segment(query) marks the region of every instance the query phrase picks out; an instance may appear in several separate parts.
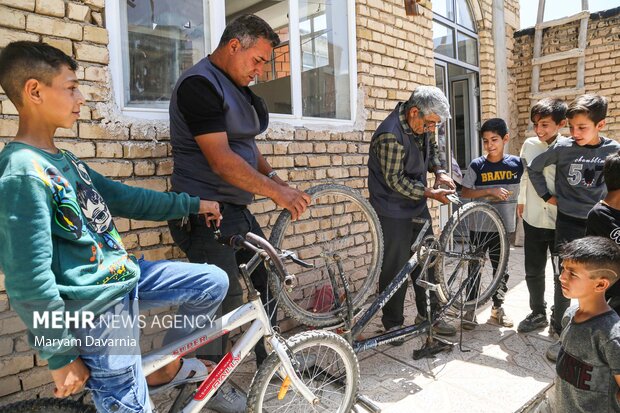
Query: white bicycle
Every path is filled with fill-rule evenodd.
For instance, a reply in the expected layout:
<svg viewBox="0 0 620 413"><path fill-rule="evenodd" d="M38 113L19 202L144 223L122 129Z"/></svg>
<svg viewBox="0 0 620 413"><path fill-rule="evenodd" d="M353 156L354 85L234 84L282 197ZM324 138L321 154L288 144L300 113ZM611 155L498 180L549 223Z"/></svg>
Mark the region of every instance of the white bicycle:
<svg viewBox="0 0 620 413"><path fill-rule="evenodd" d="M145 376L215 339L243 325L250 324L246 332L240 337L207 378L198 385L182 382L175 386L182 388L168 412L198 413L247 356L260 339L265 339L267 348L274 350L256 372L249 389L247 401L247 412L294 412L311 411L348 413L356 400L359 378L359 367L356 355L345 339L331 332L317 330L300 333L286 340L272 327L260 297L250 281L250 275L258 265L266 265L271 272L276 274L283 285L289 285L295 278L287 273L280 256L268 241L249 232L245 237L236 234L227 240L232 247L248 249L256 253L248 263L240 266L241 273L248 289L248 303L225 315L206 328L195 331L192 335L167 345L154 354L142 356L142 364ZM0 408L0 412L23 413L82 413L95 412L94 407L84 404L83 397L78 400L56 399L47 398L22 401Z"/></svg>

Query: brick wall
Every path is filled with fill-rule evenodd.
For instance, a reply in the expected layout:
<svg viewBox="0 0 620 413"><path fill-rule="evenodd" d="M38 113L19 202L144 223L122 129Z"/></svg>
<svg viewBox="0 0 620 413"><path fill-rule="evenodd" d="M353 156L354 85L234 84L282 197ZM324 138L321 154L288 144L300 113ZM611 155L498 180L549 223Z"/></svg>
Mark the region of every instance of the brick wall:
<svg viewBox="0 0 620 413"><path fill-rule="evenodd" d="M422 16L407 17L401 0L360 0L355 2L357 21L357 62L360 112L362 128L343 132L299 128L269 130L259 138L259 148L282 178L303 189L320 182L339 182L360 190L367 196L366 165L370 138L377 125L388 115L398 101L406 100L416 85L434 85L434 70L431 11L422 7ZM104 26L104 0L0 0L0 48L15 40L45 41L74 56L80 64L78 75L86 100L77 123L72 129L57 131L58 146L72 151L99 172L128 184L159 190L169 190L169 178L172 168L167 122L147 122L124 119L113 112L108 66L108 34ZM9 308L2 275L0 276L0 404L35 396L50 397L52 387L45 363L37 357L27 344L23 324ZM180 250L174 246L166 227L160 223L116 218L116 225L129 251L148 259L183 258ZM493 115L496 107L492 29L491 0L472 1L480 33L481 113L483 119ZM17 112L0 89L0 150L17 131ZM267 236L279 212L271 200L259 199L252 206L259 222L266 230ZM518 1L506 1L508 49L512 49L512 33L518 25ZM140 341L146 350L163 335L152 330ZM437 218L437 209L433 203L433 214Z"/></svg>
<svg viewBox="0 0 620 413"><path fill-rule="evenodd" d="M607 124L601 134L620 141L620 76L617 69L620 64L620 8L591 14L588 25L588 40L586 50L585 83L586 93L596 93L608 97L608 109ZM516 79L517 103L512 114L518 118L518 131L515 137L521 146L526 137L535 136L532 130L528 130L530 103L531 81L534 32L531 28L515 33L515 61L513 75ZM562 88L575 87L577 59L567 59L542 65L540 72L540 91L549 91ZM579 27L579 21L544 30L542 55L569 50L576 47ZM575 95L560 97L570 103ZM563 132L568 135L568 128Z"/></svg>

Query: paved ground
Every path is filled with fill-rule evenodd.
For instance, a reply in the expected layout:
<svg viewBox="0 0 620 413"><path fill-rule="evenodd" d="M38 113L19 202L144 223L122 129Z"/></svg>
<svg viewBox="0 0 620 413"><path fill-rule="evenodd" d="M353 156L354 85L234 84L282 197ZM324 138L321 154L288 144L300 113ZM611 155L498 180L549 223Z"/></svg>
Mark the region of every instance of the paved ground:
<svg viewBox="0 0 620 413"><path fill-rule="evenodd" d="M422 345L423 337L413 338L400 347L385 346L358 354L361 371L361 392L377 403L384 413L419 412L445 413L452 412L512 412L519 411L532 400L541 394L552 382L554 375L554 365L546 360L544 353L553 340L546 330L525 334L517 333L516 326L529 312L527 288L524 279L522 247L515 247L510 250L509 272L511 276L505 307L507 312L515 321L515 328L506 328L484 323L490 317L490 304L478 311L478 320L481 324L476 330L463 332L463 350L456 345L452 352L439 354L435 359L412 360L412 351ZM233 379L245 389L253 374L253 361L247 360ZM547 302L552 303L552 271L549 265L547 271ZM375 324L368 327L366 331L376 331L379 327L379 320L374 320ZM407 321L412 322L414 317L413 313L407 315ZM409 308L415 308L408 293Z"/></svg>
<svg viewBox="0 0 620 413"><path fill-rule="evenodd" d="M510 283L505 305L506 311L515 321L515 328L505 328L490 324L482 324L473 331L465 331L463 335L463 350L456 345L452 352L439 354L437 358L416 361L411 358L412 350L421 347L423 338L412 339L400 347L385 346L379 350L359 354L362 377L361 384L362 392L381 405L383 412L486 412L516 412L549 386L554 376L554 365L543 356L552 339L546 330L525 334L517 333L516 326L529 312L529 297L524 279L523 260L523 248L511 248L509 265ZM552 271L550 265L547 270L547 302L552 304ZM478 321L482 323L490 318L490 304L478 311Z"/></svg>

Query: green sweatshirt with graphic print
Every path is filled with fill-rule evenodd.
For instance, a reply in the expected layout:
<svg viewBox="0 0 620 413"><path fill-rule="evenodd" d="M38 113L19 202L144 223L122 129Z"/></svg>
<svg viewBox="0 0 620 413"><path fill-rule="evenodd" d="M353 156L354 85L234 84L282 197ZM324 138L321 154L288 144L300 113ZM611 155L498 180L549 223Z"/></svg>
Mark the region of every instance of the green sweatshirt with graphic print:
<svg viewBox="0 0 620 413"><path fill-rule="evenodd" d="M50 369L57 369L73 361L77 356L76 349L70 345L72 335L69 329L34 328L34 311L66 311L78 299L80 311L88 310L98 314L133 290L139 279L140 271L135 258L127 253L113 222L112 215L135 219L160 221L177 218L198 212L200 199L186 194L164 193L130 186L108 179L91 169L68 150L52 154L22 143L11 142L0 153L0 269L5 273L5 286L13 307L28 328L30 344L48 361ZM44 334L46 339L57 339L54 345L35 345L34 334Z"/></svg>

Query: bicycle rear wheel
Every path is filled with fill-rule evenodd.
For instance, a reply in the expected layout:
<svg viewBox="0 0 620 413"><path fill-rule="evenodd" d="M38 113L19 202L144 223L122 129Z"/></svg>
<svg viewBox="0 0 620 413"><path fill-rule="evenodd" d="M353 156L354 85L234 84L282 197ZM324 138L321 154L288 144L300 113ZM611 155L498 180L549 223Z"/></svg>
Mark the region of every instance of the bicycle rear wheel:
<svg viewBox="0 0 620 413"><path fill-rule="evenodd" d="M502 220L497 212L491 205L480 202L470 202L453 213L442 232L440 239L440 246L441 250L436 263L435 277L440 287L436 292L440 303L445 304L456 294L464 283L466 283L460 295L454 300L454 306L459 308L463 306L465 310L472 310L485 303L490 299L497 289L506 269L509 253L509 245L505 228Z"/></svg>
<svg viewBox="0 0 620 413"><path fill-rule="evenodd" d="M353 310L359 309L371 292L375 291L383 257L383 240L378 217L369 202L357 191L342 185L324 184L310 188L307 193L312 196L312 203L301 217L296 221L292 221L289 211L284 211L279 215L270 237L270 243L281 250L294 250L302 260L314 264L314 268L308 269L296 264L289 260L284 260L289 274L296 274L296 286L291 288L283 287L281 281L273 272L269 278L270 286L274 295L280 294L280 304L287 315L306 325L318 327L334 326L340 323L339 308L346 305L343 286L338 271L337 265L328 257L337 254L340 259L350 293ZM336 283L331 280L328 270L329 266L334 271Z"/></svg>
<svg viewBox="0 0 620 413"><path fill-rule="evenodd" d="M291 385L285 395L281 393L283 379L279 374L281 363L277 355L273 353L265 360L257 372L252 382L248 395L248 412L266 413L275 411L296 413L306 411L348 413L355 401L359 380L359 366L356 356L351 347L342 337L330 332L317 330L298 334L288 339L288 344L293 355L300 361L302 373L301 378L308 387L320 400L319 405L313 406Z"/></svg>
<svg viewBox="0 0 620 413"><path fill-rule="evenodd" d="M72 400L48 398L42 398L40 399L26 400L14 403L6 406L0 407L0 413L81 413L96 413L96 409L92 406L86 405L78 401Z"/></svg>

